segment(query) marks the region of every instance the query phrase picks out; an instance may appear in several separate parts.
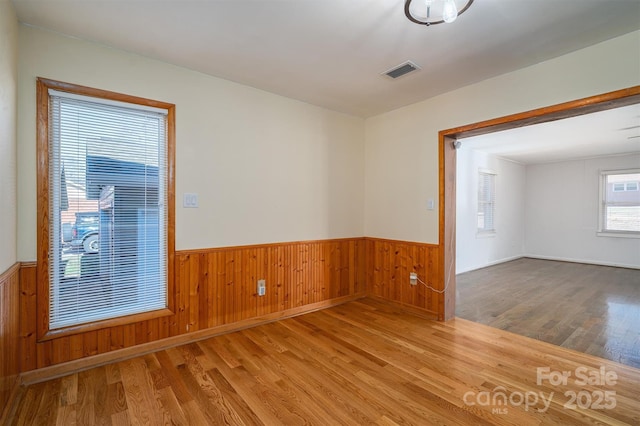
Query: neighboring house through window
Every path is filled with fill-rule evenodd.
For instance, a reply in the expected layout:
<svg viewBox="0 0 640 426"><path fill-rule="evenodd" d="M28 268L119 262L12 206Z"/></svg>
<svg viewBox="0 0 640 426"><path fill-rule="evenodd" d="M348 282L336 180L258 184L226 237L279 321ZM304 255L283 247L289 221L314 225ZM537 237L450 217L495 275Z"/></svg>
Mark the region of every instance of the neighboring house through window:
<svg viewBox="0 0 640 426"><path fill-rule="evenodd" d="M619 182L611 183L613 192L635 191L638 191L638 182L636 181L634 182Z"/></svg>
<svg viewBox="0 0 640 426"><path fill-rule="evenodd" d="M172 167L174 152L173 131L174 105L43 79L38 79L38 227L38 277L43 294L38 300L46 305L47 324L38 331L41 338L48 333L109 324L104 321L142 320L139 315L166 315L171 313L173 241L173 199Z"/></svg>

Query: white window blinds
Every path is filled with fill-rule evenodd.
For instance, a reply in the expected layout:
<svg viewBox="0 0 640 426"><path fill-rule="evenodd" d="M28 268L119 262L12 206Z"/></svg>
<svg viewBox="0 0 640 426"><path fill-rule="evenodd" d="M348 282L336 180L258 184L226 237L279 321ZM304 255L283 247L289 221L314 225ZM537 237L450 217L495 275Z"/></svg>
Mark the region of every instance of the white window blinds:
<svg viewBox="0 0 640 426"><path fill-rule="evenodd" d="M58 92L50 90L49 123L49 328L54 329L161 309L167 307L167 159L166 110Z"/></svg>
<svg viewBox="0 0 640 426"><path fill-rule="evenodd" d="M495 216L495 173L487 171L479 171L478 180L478 199L477 222L477 230L482 233L495 232L495 226L494 222Z"/></svg>

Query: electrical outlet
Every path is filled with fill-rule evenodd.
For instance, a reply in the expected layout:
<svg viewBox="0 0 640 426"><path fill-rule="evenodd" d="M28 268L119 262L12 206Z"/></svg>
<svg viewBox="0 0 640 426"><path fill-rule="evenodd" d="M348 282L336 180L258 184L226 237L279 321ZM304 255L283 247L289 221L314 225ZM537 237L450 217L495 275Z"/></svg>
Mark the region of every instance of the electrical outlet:
<svg viewBox="0 0 640 426"><path fill-rule="evenodd" d="M264 279L259 279L257 282L257 292L258 296L264 296L266 293L266 280Z"/></svg>
<svg viewBox="0 0 640 426"><path fill-rule="evenodd" d="M417 279L418 281L417 273L413 272L411 272L410 275L410 285L417 285Z"/></svg>

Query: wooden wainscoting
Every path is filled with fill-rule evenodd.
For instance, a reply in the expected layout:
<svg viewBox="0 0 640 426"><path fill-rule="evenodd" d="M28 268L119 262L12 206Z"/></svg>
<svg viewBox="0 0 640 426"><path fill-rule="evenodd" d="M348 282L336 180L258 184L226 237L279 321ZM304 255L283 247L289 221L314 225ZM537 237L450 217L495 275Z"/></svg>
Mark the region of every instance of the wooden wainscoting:
<svg viewBox="0 0 640 426"><path fill-rule="evenodd" d="M2 422L3 414L3 408L8 406L11 399L17 389L18 381L17 381L20 370L19 338L20 334L19 326L20 322L19 301L19 274L20 264L16 263L6 271L0 275L0 408L0 424L5 424Z"/></svg>
<svg viewBox="0 0 640 426"><path fill-rule="evenodd" d="M20 345L21 371L29 371L37 368L37 361L36 351L37 347L36 340L37 315L36 304L36 262L22 262L20 269Z"/></svg>
<svg viewBox="0 0 640 426"><path fill-rule="evenodd" d="M418 313L426 314L434 318L438 317L440 299L440 295L427 288L424 284L419 282L414 286L409 284L409 272L416 272L420 280L436 289L441 289L443 281L439 259L440 250L439 245L372 238L366 238L366 266L368 289L368 294L389 301L397 303Z"/></svg>
<svg viewBox="0 0 640 426"><path fill-rule="evenodd" d="M149 350L151 343L178 336L204 338L203 331L235 324L245 327L256 322L250 319L264 318L268 320L301 313L362 296L366 294L365 257L365 242L363 238L282 243L225 248L179 251L175 255L176 310L174 315L65 336L40 342L36 342L36 269L33 263L22 269L21 306L24 310L22 329L22 356L25 361L23 371L43 368L140 345ZM266 279L266 295L259 297L256 289L258 279ZM104 356L100 362L108 361Z"/></svg>
<svg viewBox="0 0 640 426"><path fill-rule="evenodd" d="M182 315L177 326L180 331L192 331L236 322L255 317L288 310L341 297L366 293L364 269L364 243L361 238L278 244L259 246L218 249L203 251L187 251L176 253L178 279L197 284L188 294L180 293L177 302L178 312L188 311L188 315ZM259 279L266 279L266 295L258 298L256 285Z"/></svg>

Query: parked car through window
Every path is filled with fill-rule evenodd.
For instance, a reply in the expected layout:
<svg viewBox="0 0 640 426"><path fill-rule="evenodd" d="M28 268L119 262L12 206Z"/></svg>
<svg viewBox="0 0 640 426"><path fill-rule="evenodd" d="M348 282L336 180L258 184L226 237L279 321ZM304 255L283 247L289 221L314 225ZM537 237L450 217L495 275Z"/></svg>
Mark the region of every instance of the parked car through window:
<svg viewBox="0 0 640 426"><path fill-rule="evenodd" d="M99 250L99 216L98 212L78 212L74 214L76 218L72 230L72 239L71 243L72 247L81 247L86 253L97 253Z"/></svg>

